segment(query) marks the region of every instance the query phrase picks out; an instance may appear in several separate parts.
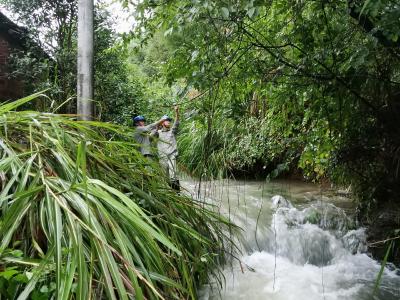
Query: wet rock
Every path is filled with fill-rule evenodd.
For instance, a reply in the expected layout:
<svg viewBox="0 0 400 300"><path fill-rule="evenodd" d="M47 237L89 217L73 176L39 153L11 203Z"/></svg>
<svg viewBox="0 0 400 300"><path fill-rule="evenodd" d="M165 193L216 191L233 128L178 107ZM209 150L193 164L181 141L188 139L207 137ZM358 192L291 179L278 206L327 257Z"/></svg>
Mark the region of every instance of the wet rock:
<svg viewBox="0 0 400 300"><path fill-rule="evenodd" d="M346 232L349 230L354 229L354 222L348 217L343 209L337 207L332 204L324 202L320 202L312 205L304 210L304 222L308 222L312 224L315 224L322 228L326 230L336 230L342 232Z"/></svg>
<svg viewBox="0 0 400 300"><path fill-rule="evenodd" d="M346 233L342 238L343 246L353 254L359 253L363 253L367 251L366 240L367 237L365 228L361 228L356 230L352 230Z"/></svg>
<svg viewBox="0 0 400 300"><path fill-rule="evenodd" d="M400 204L393 202L387 202L382 204L371 213L370 214L368 220L362 220L368 225L367 236L368 249L375 259L382 260L384 257L391 241L390 239L400 235ZM393 240L392 250L389 255L388 261L400 266L400 239ZM382 242L386 240L389 241Z"/></svg>
<svg viewBox="0 0 400 300"><path fill-rule="evenodd" d="M276 209L281 207L292 208L293 206L289 201L282 196L280 195L276 195L271 198L272 206L272 207Z"/></svg>

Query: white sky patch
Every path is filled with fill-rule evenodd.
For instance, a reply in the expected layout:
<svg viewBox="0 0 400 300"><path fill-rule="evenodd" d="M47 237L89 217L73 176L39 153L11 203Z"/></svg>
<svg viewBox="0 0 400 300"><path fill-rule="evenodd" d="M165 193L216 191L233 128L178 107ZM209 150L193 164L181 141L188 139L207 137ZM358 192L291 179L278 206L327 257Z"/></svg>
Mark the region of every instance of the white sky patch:
<svg viewBox="0 0 400 300"><path fill-rule="evenodd" d="M117 0L99 0L105 4L105 9L110 12L114 24L114 28L117 33L127 33L132 30L135 25L135 20L133 16L134 9L131 5L128 9L123 7L121 3ZM99 1L95 0L95 3Z"/></svg>
<svg viewBox="0 0 400 300"><path fill-rule="evenodd" d="M117 0L94 0L94 3L102 2L104 4L104 8L109 12L113 20L113 26L115 31L120 34L127 33L132 30L135 25L135 20L133 16L134 7L130 6L129 9L124 9L121 3ZM6 9L4 5L0 4L0 11L8 17L13 22L20 26L24 26L24 23L18 22L16 17L13 13Z"/></svg>
<svg viewBox="0 0 400 300"><path fill-rule="evenodd" d="M13 13L6 9L4 5L2 4L0 4L0 9L1 13L2 13L11 20L11 21L20 26L24 26L25 25L21 23L16 20L16 16Z"/></svg>

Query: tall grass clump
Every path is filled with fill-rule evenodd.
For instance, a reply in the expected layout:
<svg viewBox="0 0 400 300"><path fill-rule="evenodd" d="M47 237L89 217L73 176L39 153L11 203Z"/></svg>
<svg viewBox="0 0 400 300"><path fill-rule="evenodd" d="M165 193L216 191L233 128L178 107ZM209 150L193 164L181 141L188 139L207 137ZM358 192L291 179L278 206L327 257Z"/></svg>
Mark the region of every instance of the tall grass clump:
<svg viewBox="0 0 400 300"><path fill-rule="evenodd" d="M177 194L168 187L168 183L160 174L157 165L143 158L133 144L129 128L98 122L76 121L73 116L41 113L30 111L14 111L20 106L38 96L34 95L16 102L0 105L0 285L2 289L0 295L10 299L27 299L39 296L50 299L196 299L196 288L208 279L209 274L218 273L218 265L224 261L225 228L230 225L211 209L187 197Z"/></svg>
<svg viewBox="0 0 400 300"><path fill-rule="evenodd" d="M229 177L237 173L248 173L251 175L253 169L257 169L259 164L272 164L272 159L267 154L272 146L266 128L265 123L255 118L248 117L241 120L237 120L227 117L222 112L213 117L207 116L199 116L196 118L185 122L179 136L179 149L181 165L193 176L199 178L218 178Z"/></svg>
<svg viewBox="0 0 400 300"><path fill-rule="evenodd" d="M178 145L179 147L179 158L182 168L189 174L197 178L214 178L225 177L231 167L227 157L227 150L229 146L229 136L231 126L227 125L218 127L211 126L205 122L194 120L183 125L179 135Z"/></svg>

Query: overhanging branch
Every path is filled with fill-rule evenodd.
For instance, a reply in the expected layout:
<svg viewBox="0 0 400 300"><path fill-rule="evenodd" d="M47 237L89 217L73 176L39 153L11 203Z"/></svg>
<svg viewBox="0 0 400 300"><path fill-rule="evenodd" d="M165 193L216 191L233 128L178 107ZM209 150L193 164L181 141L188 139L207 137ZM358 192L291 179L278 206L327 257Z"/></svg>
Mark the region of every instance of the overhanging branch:
<svg viewBox="0 0 400 300"><path fill-rule="evenodd" d="M400 40L397 40L396 42L389 39L383 34L382 30L376 29L378 30L373 30L377 28L374 24L372 20L366 15L364 14L360 14L360 13L356 11L356 4L354 0L348 0L349 15L365 30L365 32L369 33L377 39L380 44L386 47L391 48L400 48Z"/></svg>

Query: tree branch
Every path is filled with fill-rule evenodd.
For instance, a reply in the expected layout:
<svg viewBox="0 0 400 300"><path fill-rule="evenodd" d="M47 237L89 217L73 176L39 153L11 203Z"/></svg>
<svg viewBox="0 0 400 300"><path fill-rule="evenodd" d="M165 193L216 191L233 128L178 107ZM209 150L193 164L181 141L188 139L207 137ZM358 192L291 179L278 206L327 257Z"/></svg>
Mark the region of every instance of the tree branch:
<svg viewBox="0 0 400 300"><path fill-rule="evenodd" d="M377 39L380 44L386 47L391 48L399 48L400 46L400 40L399 40L395 42L391 40L390 40L383 34L382 30L377 29L377 28L372 21L368 16L364 14L360 14L360 13L356 11L356 4L354 0L348 0L349 15L365 30L365 32L369 33Z"/></svg>

